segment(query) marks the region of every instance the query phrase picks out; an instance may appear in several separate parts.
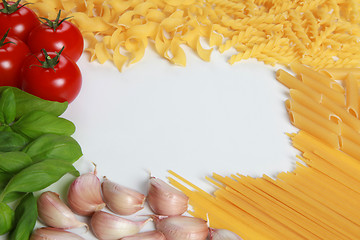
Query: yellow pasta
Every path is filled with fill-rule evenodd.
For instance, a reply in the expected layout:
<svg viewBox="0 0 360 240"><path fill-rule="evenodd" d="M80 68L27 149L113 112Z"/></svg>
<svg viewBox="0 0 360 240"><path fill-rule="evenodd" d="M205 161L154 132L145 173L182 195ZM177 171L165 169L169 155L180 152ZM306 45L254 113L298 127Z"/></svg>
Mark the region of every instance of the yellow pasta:
<svg viewBox="0 0 360 240"><path fill-rule="evenodd" d="M322 96L321 100L321 104L332 111L338 116L339 116L342 121L347 124L351 127L358 132L360 132L360 120L355 117L349 113L346 109L339 106L330 99L325 96Z"/></svg>
<svg viewBox="0 0 360 240"><path fill-rule="evenodd" d="M359 120L347 110L349 106L353 106L350 101L358 101L358 96L349 96L353 90L358 91L358 87L351 73L349 73L351 83L345 84L345 91L341 88L334 89L329 85L337 83L327 77L321 78L310 76L320 76L304 66L296 66L297 78L281 69L277 73L277 79L286 86L290 88L290 98L284 102L292 124L301 129L296 133L288 134L292 141L293 146L302 153L298 158L301 162L296 162L296 168L291 172L283 172L272 178L265 175L255 178L238 174L233 174L229 177L224 177L215 173L211 177L205 177L218 188L211 196L211 201L215 204L222 205L222 218L237 212L240 219L252 221L254 217L261 222L255 222L270 231L260 239L271 239L275 236L279 239L338 239L351 240L360 238L360 212L358 205L360 198L360 143ZM182 181L184 185L177 181L177 185L181 190L185 184L193 187L197 191L190 191L190 201L194 208L189 214L204 218L210 209L202 208L203 200L192 201L192 196L199 195L203 191L171 171L169 172ZM329 94L338 95L337 99L346 99L346 105L337 103L335 98ZM239 235L245 239L253 239L240 231ZM326 13L322 17L327 18Z"/></svg>
<svg viewBox="0 0 360 240"><path fill-rule="evenodd" d="M321 99L321 94L320 94L310 87L306 85L301 81L295 77L285 71L281 69L276 72L276 79L283 84L289 88L298 90L302 92L305 92L308 96L317 101L320 101Z"/></svg>
<svg viewBox="0 0 360 240"><path fill-rule="evenodd" d="M293 99L286 101L286 105L290 116L293 118L297 116L297 113L301 115L302 116L307 116L308 120L312 121L320 126L326 128L328 132L329 131L335 134L340 134L340 127L338 124L334 122L329 119L325 118L319 114L315 111L313 111L305 106L301 104L301 102L294 101ZM291 119L292 122L296 119ZM295 111L295 116L294 114Z"/></svg>
<svg viewBox="0 0 360 240"><path fill-rule="evenodd" d="M299 63L295 62L293 63L291 63L290 66L291 70L297 74L298 75L303 74L301 75L305 75L312 79L317 81L323 85L335 90L343 94L344 92L344 88L335 81L334 80L323 75Z"/></svg>
<svg viewBox="0 0 360 240"><path fill-rule="evenodd" d="M54 1L36 0L27 0L32 8L44 17L54 18L58 10L62 10L63 16L73 16L71 21L77 25L83 34L90 33L96 36L100 36L99 43L105 36L122 35L117 37L118 41L106 46L111 54L115 54L117 59L118 53L114 53L115 48L124 50L127 38L153 40L158 47L157 52L172 63L186 66L186 57L180 45L186 44L196 52L200 58L206 61L210 60L212 50L217 49L221 52L234 48L237 52L228 61L231 65L244 59L255 58L269 65L279 64L288 65L293 62L297 62L311 66L317 69L339 67L360 67L360 58L357 53L360 50L357 43L360 36L360 20L358 7L352 0L350 4L345 4L335 0L327 1L322 0L301 2L288 0L280 1L259 1L209 0L98 0L58 0ZM144 51L142 46L131 48L129 64L137 62L142 58ZM93 61L99 55L101 63L106 52L101 48L95 49L95 44L86 51L91 53ZM198 39L203 39L209 44L209 48L199 43ZM113 57L109 58L119 69L119 61ZM167 40L159 38L159 34L164 34ZM95 53L99 49L103 53ZM171 51L171 57L166 51ZM164 42L166 46L160 47Z"/></svg>
<svg viewBox="0 0 360 240"><path fill-rule="evenodd" d="M360 133L359 133L352 128L350 127L346 124L342 122L339 123L340 131L340 136L343 136L352 141L360 145Z"/></svg>
<svg viewBox="0 0 360 240"><path fill-rule="evenodd" d="M359 90L358 86L357 81L352 73L349 73L345 79L346 99L346 103L347 111L352 115L357 118L359 117Z"/></svg>
<svg viewBox="0 0 360 240"><path fill-rule="evenodd" d="M327 97L334 101L334 102L342 107L346 106L345 105L345 98L343 94L328 87L318 82L312 78L306 75L301 75L300 77L302 81L303 82L308 86Z"/></svg>
<svg viewBox="0 0 360 240"><path fill-rule="evenodd" d="M293 100L298 102L315 112L321 116L326 119L328 119L336 123L342 122L341 121L340 117L327 108L320 104L321 99L318 99L318 101L316 101L305 94L301 91L294 89L290 89L290 95Z"/></svg>
<svg viewBox="0 0 360 240"><path fill-rule="evenodd" d="M320 70L320 72L327 75L333 79L340 80L344 80L350 72L354 77L359 78L360 78L360 68L327 68L329 69L324 69Z"/></svg>
<svg viewBox="0 0 360 240"><path fill-rule="evenodd" d="M321 125L298 113L290 110L289 114L291 123L298 128L310 132L312 132L313 136L317 137L330 146L337 149L340 148L339 141L337 134L333 132L331 132L326 128Z"/></svg>

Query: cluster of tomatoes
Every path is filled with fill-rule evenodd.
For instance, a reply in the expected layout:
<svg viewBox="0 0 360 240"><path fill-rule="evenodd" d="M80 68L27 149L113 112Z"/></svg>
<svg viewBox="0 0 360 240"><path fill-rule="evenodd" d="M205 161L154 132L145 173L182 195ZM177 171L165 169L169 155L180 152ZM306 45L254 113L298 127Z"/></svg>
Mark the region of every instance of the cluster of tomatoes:
<svg viewBox="0 0 360 240"><path fill-rule="evenodd" d="M71 102L75 99L79 92L81 87L82 79L80 70L76 63L83 51L84 41L79 29L73 24L65 19L60 20L60 10L55 20L49 20L45 18L38 18L36 14L29 8L25 5L20 4L20 0L13 2L7 2L3 0L0 6L0 86L10 86L17 87L27 92L47 100L63 102Z"/></svg>

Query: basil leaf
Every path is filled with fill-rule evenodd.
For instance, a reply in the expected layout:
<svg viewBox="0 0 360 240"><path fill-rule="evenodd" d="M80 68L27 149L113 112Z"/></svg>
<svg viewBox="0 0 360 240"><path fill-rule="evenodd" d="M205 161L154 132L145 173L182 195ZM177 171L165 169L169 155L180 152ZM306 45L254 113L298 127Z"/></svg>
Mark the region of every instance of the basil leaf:
<svg viewBox="0 0 360 240"><path fill-rule="evenodd" d="M30 157L30 156L23 152L3 152L5 153L0 153L0 171L10 173L16 173L33 163Z"/></svg>
<svg viewBox="0 0 360 240"><path fill-rule="evenodd" d="M47 159L29 166L18 173L14 176L10 180L3 191L0 195L0 201L2 201L6 195L12 192L33 192L38 191L47 187L59 180L63 176L67 173L70 173L76 176L79 176L79 173L72 164L61 160Z"/></svg>
<svg viewBox="0 0 360 240"><path fill-rule="evenodd" d="M9 89L4 90L0 98L0 122L5 124L9 124L13 122L15 120L16 112L16 107L15 96L11 88L7 88Z"/></svg>
<svg viewBox="0 0 360 240"><path fill-rule="evenodd" d="M82 156L82 151L80 146L77 141L72 138L72 137L60 135L50 134L45 134L35 140L25 147L23 151L31 157L34 162L37 162L46 159L56 159L63 160L68 162L73 163L77 160Z"/></svg>
<svg viewBox="0 0 360 240"><path fill-rule="evenodd" d="M4 198L2 202L5 203L10 203L15 201L21 198L25 195L26 195L26 193L20 192L12 192L8 194L7 194Z"/></svg>
<svg viewBox="0 0 360 240"><path fill-rule="evenodd" d="M4 234L8 232L13 228L14 224L14 217L15 213L14 212L7 204L0 202L0 235Z"/></svg>
<svg viewBox="0 0 360 240"><path fill-rule="evenodd" d="M7 184L14 175L15 174L0 172L0 194L6 186ZM2 202L7 203L13 202L14 201L20 198L25 195L25 193L19 192L12 192L8 194L4 197L4 198Z"/></svg>
<svg viewBox="0 0 360 240"><path fill-rule="evenodd" d="M35 226L38 214L37 211L37 202L33 194L29 193L24 197L16 208L15 211L15 219L16 225L14 229L10 232L8 239L11 240L27 240L29 239L34 227Z"/></svg>
<svg viewBox="0 0 360 240"><path fill-rule="evenodd" d="M67 102L62 103L53 101L50 101L44 100L28 93L21 90L17 88L11 87L0 87L0 93L1 93L7 89L10 88L12 89L15 95L16 105L16 119L17 119L23 115L36 110L40 110L59 116L63 113L64 113L68 106Z"/></svg>
<svg viewBox="0 0 360 240"><path fill-rule="evenodd" d="M19 134L12 132L6 131L2 131L4 132L0 132L0 150L1 152L16 151L20 150L28 143L28 139L27 139Z"/></svg>
<svg viewBox="0 0 360 240"><path fill-rule="evenodd" d="M8 182L13 176L13 174L2 172L0 172L0 193L2 189L4 189Z"/></svg>
<svg viewBox="0 0 360 240"><path fill-rule="evenodd" d="M33 111L22 116L19 120L15 122L12 126L13 131L23 134L28 137L33 139L38 137L44 134L49 133L65 135L72 135L75 131L75 125L70 121L63 118L60 118L52 114L48 113L44 111Z"/></svg>

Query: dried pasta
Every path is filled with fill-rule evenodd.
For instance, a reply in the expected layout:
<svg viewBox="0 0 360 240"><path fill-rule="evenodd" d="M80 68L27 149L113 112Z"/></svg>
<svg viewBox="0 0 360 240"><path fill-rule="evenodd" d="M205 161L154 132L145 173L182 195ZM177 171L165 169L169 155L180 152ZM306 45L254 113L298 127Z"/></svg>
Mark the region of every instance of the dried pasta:
<svg viewBox="0 0 360 240"><path fill-rule="evenodd" d="M360 99L356 75L345 69L331 69L338 76L342 76L343 81L335 81L327 76L297 63L291 66L297 76L292 75L283 70L278 70L276 75L278 80L290 89L290 99L286 100L285 104L291 123L301 130L296 133L288 134L292 141L293 146L301 152L296 163L295 169L291 172L283 172L272 178L265 175L255 178L238 174L223 176L213 173L212 177L205 178L217 188L213 193L207 193L171 170L169 181L189 196L193 210L188 212L194 216L208 219L212 227L227 228L239 234L244 240L269 239L337 239L341 240L360 239L360 212L357 207L360 200L360 121L357 115L349 111L349 107L355 108ZM340 104L330 98L329 92L343 95L341 99L346 99L345 105ZM240 224L234 229L231 224L235 220L250 225ZM318 82L309 84L305 79ZM204 201L209 201L212 205L204 205ZM254 235L254 231L259 235Z"/></svg>
<svg viewBox="0 0 360 240"><path fill-rule="evenodd" d="M135 63L141 60L148 45L152 45L160 56L177 65L186 66L186 54L181 46L187 45L203 60L210 61L212 52L215 48L222 53L232 49L238 52L229 57L228 62L232 64L250 58L255 58L267 64L273 65L278 64L288 65L294 62L308 65L318 69L340 67L360 67L359 49L360 23L360 10L358 1L353 0L347 4L341 1L310 0L302 1L248 0L244 1L226 0L75 0L54 0L50 1L40 0L26 0L34 10L44 17L54 18L61 9L63 17L72 16L71 21L78 26L88 42L86 50L90 55L90 61L97 60L101 63L108 61L112 61L120 71L125 66ZM103 44L105 38L110 36L111 44ZM208 44L202 46L203 41Z"/></svg>

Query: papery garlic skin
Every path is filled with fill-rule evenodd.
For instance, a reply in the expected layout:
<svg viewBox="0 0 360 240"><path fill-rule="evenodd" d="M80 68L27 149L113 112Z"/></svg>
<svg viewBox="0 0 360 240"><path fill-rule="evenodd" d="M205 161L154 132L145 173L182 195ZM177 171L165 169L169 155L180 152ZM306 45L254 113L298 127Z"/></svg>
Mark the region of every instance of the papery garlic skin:
<svg viewBox="0 0 360 240"><path fill-rule="evenodd" d="M30 238L30 240L85 240L85 239L76 234L69 232L66 231L61 229L53 228L45 227L47 228L40 228L35 230L32 234Z"/></svg>
<svg viewBox="0 0 360 240"><path fill-rule="evenodd" d="M211 228L210 231L210 239L213 240L243 240L242 238L233 232L225 229L215 229Z"/></svg>
<svg viewBox="0 0 360 240"><path fill-rule="evenodd" d="M151 231L139 233L126 237L120 239L122 240L166 240L166 239L163 233L159 231L155 230L156 231Z"/></svg>
<svg viewBox="0 0 360 240"><path fill-rule="evenodd" d="M120 215L130 215L135 213L144 208L145 195L138 192L129 188L122 186L109 180L106 177L101 185L102 189L103 199L109 209L113 212Z"/></svg>
<svg viewBox="0 0 360 240"><path fill-rule="evenodd" d="M167 240L203 240L207 239L208 233L208 227L207 222L202 219L193 217L183 216L171 216L163 219L159 218L155 218L155 223L156 229L162 232L165 236Z"/></svg>
<svg viewBox="0 0 360 240"><path fill-rule="evenodd" d="M171 186L162 180L157 178L151 177L150 180L150 186L149 191L147 196L147 200L151 209L152 209L154 213L161 215L171 216L180 215L187 211L189 198L185 194Z"/></svg>
<svg viewBox="0 0 360 240"><path fill-rule="evenodd" d="M67 205L62 201L57 193L48 191L41 194L37 201L38 214L41 221L48 226L56 228L68 229L75 228L84 227L88 227L86 223L81 222L77 220L75 215Z"/></svg>
<svg viewBox="0 0 360 240"><path fill-rule="evenodd" d="M75 179L71 185L70 185L67 197L70 208L76 213L83 216L89 216L105 207L105 203L103 201L101 194L101 184L99 178L93 173L86 173Z"/></svg>
<svg viewBox="0 0 360 240"><path fill-rule="evenodd" d="M142 228L150 220L150 218L146 220L142 221L132 221L116 215L102 211L97 211L99 212L95 212L91 218L91 228L96 237L103 240L114 240L118 239L138 233Z"/></svg>

